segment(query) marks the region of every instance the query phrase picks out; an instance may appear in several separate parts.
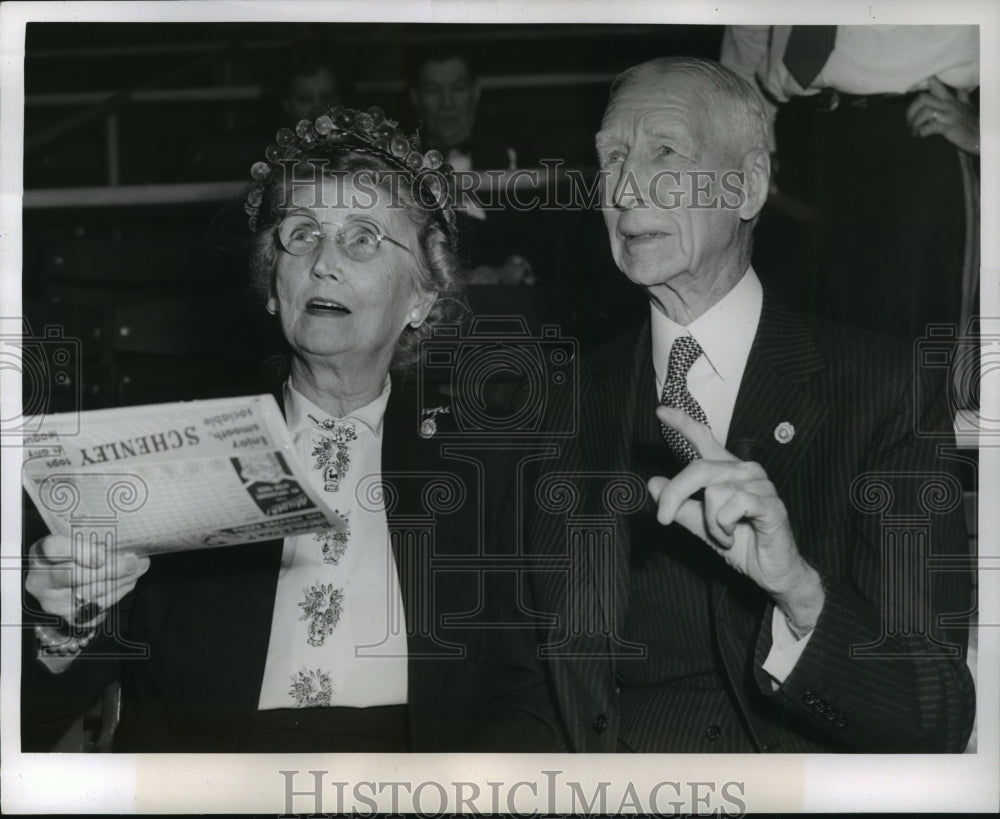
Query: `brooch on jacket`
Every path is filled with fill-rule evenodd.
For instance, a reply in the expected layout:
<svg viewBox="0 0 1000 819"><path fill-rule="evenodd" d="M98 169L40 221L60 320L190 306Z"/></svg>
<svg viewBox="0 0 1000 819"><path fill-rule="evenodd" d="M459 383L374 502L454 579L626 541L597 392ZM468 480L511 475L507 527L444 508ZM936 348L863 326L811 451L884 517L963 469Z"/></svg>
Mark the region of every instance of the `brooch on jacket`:
<svg viewBox="0 0 1000 819"><path fill-rule="evenodd" d="M422 419L419 431L420 436L424 438L431 438L437 433L437 426L436 417L439 415L450 414L451 410L450 406L439 406L432 408L426 408L422 410Z"/></svg>
<svg viewBox="0 0 1000 819"><path fill-rule="evenodd" d="M336 493L350 465L349 443L357 439L356 429L353 422L339 419L325 419L321 421L309 415L316 427L324 432L315 446L312 454L315 459L315 468L323 473L324 491Z"/></svg>

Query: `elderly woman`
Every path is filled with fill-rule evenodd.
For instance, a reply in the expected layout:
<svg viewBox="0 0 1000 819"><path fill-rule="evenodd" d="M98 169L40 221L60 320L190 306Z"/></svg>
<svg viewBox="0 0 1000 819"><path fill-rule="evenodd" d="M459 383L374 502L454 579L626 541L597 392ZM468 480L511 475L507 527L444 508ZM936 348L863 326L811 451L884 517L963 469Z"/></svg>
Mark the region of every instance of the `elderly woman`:
<svg viewBox="0 0 1000 819"><path fill-rule="evenodd" d="M34 544L26 586L42 610L79 623L72 641L47 626L36 626L38 645L24 690L44 711L81 709L109 681L119 678L123 695L114 749L133 751L436 751L469 748L481 709L487 650L482 630L447 627L447 619L482 607L475 562L481 547L477 473L470 462L442 459L435 431L451 419L449 400L424 390L418 404L415 377L417 344L436 322L454 319L461 307L453 212L449 208L448 167L374 108L364 112L336 109L283 131L251 173L256 183L246 202L253 239L252 272L268 312L278 319L290 349L287 379L277 393L303 462L309 464L317 488L348 526L267 543L120 561L119 577L109 579L107 563L79 553L71 573L67 539L49 536ZM463 571L436 571L431 556L457 559ZM475 747L492 747L484 728Z"/></svg>

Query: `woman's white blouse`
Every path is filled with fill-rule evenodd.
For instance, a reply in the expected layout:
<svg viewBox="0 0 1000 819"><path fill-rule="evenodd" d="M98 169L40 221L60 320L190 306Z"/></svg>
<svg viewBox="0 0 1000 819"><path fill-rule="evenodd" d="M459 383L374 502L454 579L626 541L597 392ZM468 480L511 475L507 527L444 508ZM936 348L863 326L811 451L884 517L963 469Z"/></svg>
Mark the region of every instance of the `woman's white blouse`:
<svg viewBox="0 0 1000 819"><path fill-rule="evenodd" d="M403 704L407 701L407 645L402 599L378 483L380 474L383 418L391 387L388 377L382 393L376 400L341 419L332 418L286 383L284 396L287 424L295 440L298 456L309 469L310 478L318 494L349 523L347 534L331 531L285 538L264 674L258 709L336 706L362 707Z"/></svg>

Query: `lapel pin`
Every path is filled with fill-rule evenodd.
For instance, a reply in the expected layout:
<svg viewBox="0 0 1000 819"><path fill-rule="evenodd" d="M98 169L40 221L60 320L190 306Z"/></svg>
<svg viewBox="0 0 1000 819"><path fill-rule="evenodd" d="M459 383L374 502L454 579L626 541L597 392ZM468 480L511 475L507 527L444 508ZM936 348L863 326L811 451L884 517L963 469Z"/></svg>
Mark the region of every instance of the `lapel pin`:
<svg viewBox="0 0 1000 819"><path fill-rule="evenodd" d="M795 429L792 423L787 421L785 421L778 424L774 431L774 439L780 444L787 444L792 440L795 434Z"/></svg>

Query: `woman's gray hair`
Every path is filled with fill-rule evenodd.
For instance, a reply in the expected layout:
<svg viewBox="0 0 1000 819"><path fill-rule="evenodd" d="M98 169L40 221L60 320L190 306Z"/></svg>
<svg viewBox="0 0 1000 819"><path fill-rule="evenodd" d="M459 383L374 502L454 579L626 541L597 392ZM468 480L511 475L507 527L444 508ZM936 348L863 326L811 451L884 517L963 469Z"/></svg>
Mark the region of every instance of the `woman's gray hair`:
<svg viewBox="0 0 1000 819"><path fill-rule="evenodd" d="M302 185L318 178L319 173L331 177L362 173L370 186L390 195L394 205L397 201L417 228L419 251L413 255L418 260L413 283L423 292L436 295L434 303L424 322L417 328L407 325L400 337L391 365L392 370L403 377L419 362L421 340L431 337L437 325L463 322L469 313L464 294L464 279L457 250L458 240L454 226L420 197L419 182L372 154L347 147L334 145L318 145L316 150L304 152L296 161L285 166L285 173L272 173L263 190L250 251L250 285L262 303L274 294L279 245L276 228L284 216L289 181Z"/></svg>

